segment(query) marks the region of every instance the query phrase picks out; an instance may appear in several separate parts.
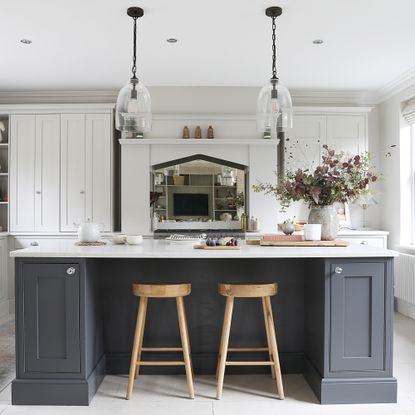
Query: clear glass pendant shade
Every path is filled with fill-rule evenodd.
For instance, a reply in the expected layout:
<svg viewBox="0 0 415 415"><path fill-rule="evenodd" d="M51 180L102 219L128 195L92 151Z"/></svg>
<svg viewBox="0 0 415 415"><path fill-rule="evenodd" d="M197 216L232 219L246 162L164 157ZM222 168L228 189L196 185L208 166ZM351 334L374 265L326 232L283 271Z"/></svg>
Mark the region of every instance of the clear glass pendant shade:
<svg viewBox="0 0 415 415"><path fill-rule="evenodd" d="M257 129L261 132L270 132L272 137L276 137L277 133L277 128L283 131L292 127L292 123L293 113L291 96L287 88L278 82L276 86L274 87L272 82L270 82L262 88L258 96L257 103ZM277 92L275 95L275 88Z"/></svg>
<svg viewBox="0 0 415 415"><path fill-rule="evenodd" d="M139 81L130 80L130 82L121 89L118 95L116 107L116 129L120 131L134 133L143 133L151 130L152 117L151 112L151 97L146 87Z"/></svg>

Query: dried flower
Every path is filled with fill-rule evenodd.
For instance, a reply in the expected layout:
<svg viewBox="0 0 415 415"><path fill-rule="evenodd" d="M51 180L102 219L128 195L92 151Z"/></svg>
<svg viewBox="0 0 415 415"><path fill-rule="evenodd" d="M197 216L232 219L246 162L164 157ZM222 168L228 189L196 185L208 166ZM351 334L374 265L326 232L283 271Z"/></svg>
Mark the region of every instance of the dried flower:
<svg viewBox="0 0 415 415"><path fill-rule="evenodd" d="M313 173L306 169L299 169L294 172L288 171L285 178L279 179L276 185L269 183L262 183L252 186L256 192L264 192L267 194L273 194L281 203L282 211L289 206L291 202L296 201L303 200L308 203L310 207L315 206L324 206L331 205L335 202L349 202L368 192L369 183L377 181L379 176L371 172L371 167L370 162L371 158L369 153L357 155L351 158L346 158L344 153L336 154L335 150L324 144L323 148L325 152L322 156L322 164L316 167Z"/></svg>

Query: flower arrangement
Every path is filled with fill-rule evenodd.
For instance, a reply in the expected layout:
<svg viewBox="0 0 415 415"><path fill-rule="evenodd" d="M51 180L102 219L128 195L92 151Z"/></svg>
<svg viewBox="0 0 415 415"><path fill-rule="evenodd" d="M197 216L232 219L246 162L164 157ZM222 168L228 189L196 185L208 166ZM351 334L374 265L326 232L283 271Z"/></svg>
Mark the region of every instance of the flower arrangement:
<svg viewBox="0 0 415 415"><path fill-rule="evenodd" d="M364 194L367 194L370 182L375 182L379 177L372 172L370 153L365 153L351 157L347 157L343 152L338 154L331 148L327 145L323 145L324 153L322 156L322 162L313 172L308 169L299 169L294 172L288 171L285 177L280 178L276 185L269 183L261 183L253 186L254 191L259 192L265 192L265 194L272 194L280 201L282 210L286 208L294 201L304 200L311 207L332 205L335 202L349 202Z"/></svg>

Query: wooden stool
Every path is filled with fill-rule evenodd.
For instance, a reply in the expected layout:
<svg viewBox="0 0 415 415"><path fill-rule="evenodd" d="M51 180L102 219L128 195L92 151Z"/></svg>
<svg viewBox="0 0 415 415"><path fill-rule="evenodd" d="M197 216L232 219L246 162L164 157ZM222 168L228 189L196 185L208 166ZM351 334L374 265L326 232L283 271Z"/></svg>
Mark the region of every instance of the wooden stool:
<svg viewBox="0 0 415 415"><path fill-rule="evenodd" d="M171 366L184 365L186 373L189 395L192 400L194 397L193 380L193 373L190 352L190 345L186 318L183 298L191 293L191 284L143 284L137 283L132 286L133 295L140 297L133 347L130 366L129 377L126 399L130 399L132 391L134 380L138 375L140 366L149 366L153 365L158 366ZM148 298L176 298L177 309L179 325L182 347L170 347L150 348L142 347L143 340ZM141 353L146 351L167 352L182 352L184 361L141 361Z"/></svg>
<svg viewBox="0 0 415 415"><path fill-rule="evenodd" d="M277 393L280 399L284 399L284 395L277 344L277 341L270 297L275 295L278 290L278 283L258 284L231 284L219 283L218 288L219 294L227 297L222 330L221 341L217 369L217 376L218 380L217 387L217 399L221 399L222 393L225 370L225 366L257 366L263 366L267 365L271 366L272 377L276 380ZM234 300L235 297L262 298L263 309L268 347L250 348L228 348ZM253 351L268 351L269 355L269 361L227 361L227 352L251 352Z"/></svg>

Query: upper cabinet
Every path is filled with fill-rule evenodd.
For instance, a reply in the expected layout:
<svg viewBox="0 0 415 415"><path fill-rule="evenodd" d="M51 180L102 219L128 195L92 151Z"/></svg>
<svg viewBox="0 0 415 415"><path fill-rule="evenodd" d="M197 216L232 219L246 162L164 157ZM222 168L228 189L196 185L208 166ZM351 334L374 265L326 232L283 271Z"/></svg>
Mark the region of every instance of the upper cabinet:
<svg viewBox="0 0 415 415"><path fill-rule="evenodd" d="M60 142L60 117L56 114L34 115L11 115L10 175L10 231L24 231L55 232L59 231L59 208Z"/></svg>
<svg viewBox="0 0 415 415"><path fill-rule="evenodd" d="M34 232L51 233L76 231L76 224L89 220L103 224L105 231L113 231L113 131L112 110L108 105L104 110L86 109L74 106L72 111L47 113L44 109L38 112L29 113L20 110L10 115L10 232Z"/></svg>
<svg viewBox="0 0 415 415"><path fill-rule="evenodd" d="M112 158L112 123L111 114L62 114L62 129L61 136L62 140L61 159L62 164L61 185L61 231L75 231L79 223L89 220L103 224L105 232L112 230L112 177L113 173Z"/></svg>
<svg viewBox="0 0 415 415"><path fill-rule="evenodd" d="M362 109L361 113L359 108L354 109L353 113L349 112L345 113L324 113L324 109L320 112L316 111L311 108L303 108L299 111L295 111L293 126L286 134L285 151L285 158L286 168L292 171L299 168L305 169L308 168L313 169L320 163L323 150L322 146L326 144L333 148L338 152L343 152L353 154L358 154L368 150L367 141L367 113L368 109Z"/></svg>

